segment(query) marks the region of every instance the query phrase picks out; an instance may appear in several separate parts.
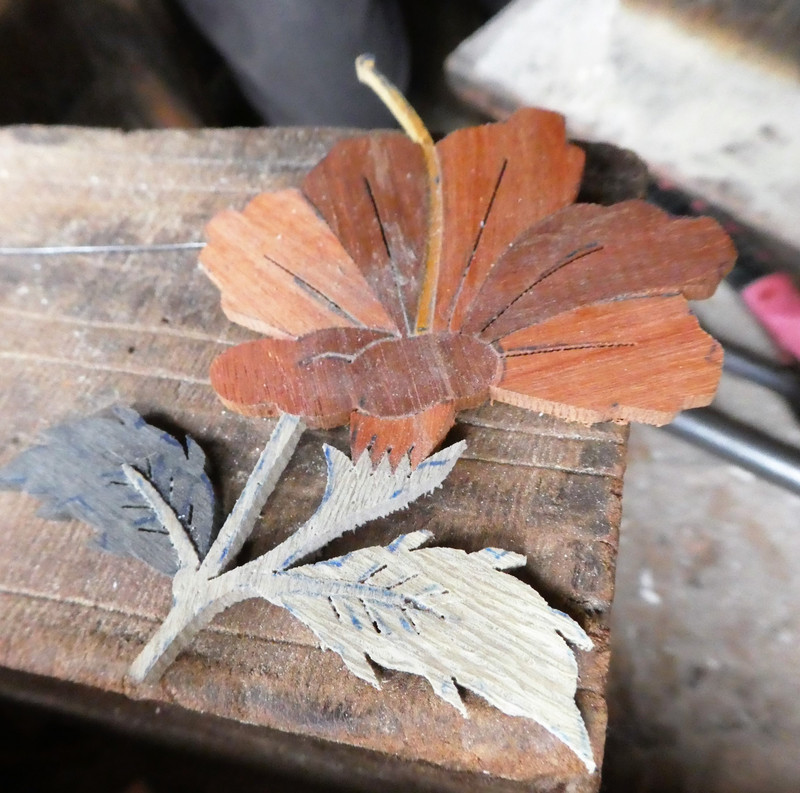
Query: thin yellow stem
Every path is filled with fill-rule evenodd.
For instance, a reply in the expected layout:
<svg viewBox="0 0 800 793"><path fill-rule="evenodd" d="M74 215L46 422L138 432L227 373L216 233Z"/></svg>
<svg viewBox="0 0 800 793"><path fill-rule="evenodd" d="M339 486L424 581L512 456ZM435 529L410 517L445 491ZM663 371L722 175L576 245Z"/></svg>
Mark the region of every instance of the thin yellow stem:
<svg viewBox="0 0 800 793"><path fill-rule="evenodd" d="M356 58L356 71L358 79L373 90L389 110L409 137L422 147L429 188L429 220L424 272L414 329L417 334L429 331L433 325L442 246L443 222L443 211L440 164L432 138L420 117L399 90L383 75L376 69L374 59L366 54Z"/></svg>

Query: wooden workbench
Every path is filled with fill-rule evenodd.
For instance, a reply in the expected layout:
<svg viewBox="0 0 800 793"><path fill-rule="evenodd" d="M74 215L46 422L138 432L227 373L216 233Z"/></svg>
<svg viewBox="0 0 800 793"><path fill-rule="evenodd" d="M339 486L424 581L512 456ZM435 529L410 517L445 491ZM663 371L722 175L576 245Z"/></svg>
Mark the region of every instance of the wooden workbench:
<svg viewBox="0 0 800 793"><path fill-rule="evenodd" d="M128 133L60 128L19 127L0 130L0 466L29 445L50 425L124 402L158 424L191 433L208 451L222 485L223 509L230 509L274 423L246 418L225 411L207 382L208 365L225 346L256 335L229 322L219 308L219 294L194 263L204 224L221 207L241 207L258 191L294 185L344 132L327 130L250 130ZM435 696L424 679L388 672L380 692L347 673L337 655L317 649L313 636L287 613L262 602L246 602L220 615L155 685L133 688L124 682L125 670L169 609L170 581L136 560L114 557L87 547L92 531L83 524L47 522L36 517L37 501L24 494L0 491L0 693L40 702L155 736L167 735L250 760L365 789L407 788L596 791L599 782L567 748L531 721L507 717L467 693L468 721ZM428 528L439 542L472 550L490 544L527 554L528 567L521 575L551 602L578 620L595 642L595 651L579 654L579 703L600 765L606 721L605 682L608 660L608 614L612 598L626 432L616 425L579 426L499 405L463 414L454 434L467 440L468 450L441 491L397 515L362 530L334 547L334 552L391 539L404 530ZM347 448L345 432L307 432L256 533L250 555L259 555L312 511L324 487L323 440Z"/></svg>

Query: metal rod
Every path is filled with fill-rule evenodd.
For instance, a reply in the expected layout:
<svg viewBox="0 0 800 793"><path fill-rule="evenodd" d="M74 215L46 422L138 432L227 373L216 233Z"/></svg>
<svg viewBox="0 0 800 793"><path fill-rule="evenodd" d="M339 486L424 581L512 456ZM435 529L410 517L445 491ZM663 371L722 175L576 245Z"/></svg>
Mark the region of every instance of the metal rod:
<svg viewBox="0 0 800 793"><path fill-rule="evenodd" d="M750 471L759 476L800 495L800 449L795 448L743 423L729 417L713 408L701 408L680 413L672 423L663 427L668 431L720 456Z"/></svg>
<svg viewBox="0 0 800 793"><path fill-rule="evenodd" d="M795 365L784 365L765 360L756 354L737 345L727 342L723 342L725 353L723 366L726 373L738 377L744 378L770 389L785 399L795 415L800 419L800 369Z"/></svg>

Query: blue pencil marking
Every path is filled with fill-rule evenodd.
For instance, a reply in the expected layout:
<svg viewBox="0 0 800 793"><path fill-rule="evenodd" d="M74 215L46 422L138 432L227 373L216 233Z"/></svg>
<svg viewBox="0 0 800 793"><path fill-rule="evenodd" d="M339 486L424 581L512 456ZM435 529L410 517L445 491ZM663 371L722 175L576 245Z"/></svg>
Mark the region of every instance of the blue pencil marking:
<svg viewBox="0 0 800 793"><path fill-rule="evenodd" d="M82 495L76 495L62 501L62 502L59 506L60 508L69 505L76 504L80 507L90 512L97 511L92 509L85 499Z"/></svg>
<svg viewBox="0 0 800 793"><path fill-rule="evenodd" d="M346 556L329 560L328 563L330 565L337 568L341 568L349 557L349 554Z"/></svg>
<svg viewBox="0 0 800 793"><path fill-rule="evenodd" d="M180 448L183 452L183 447L179 441L167 433L165 432L159 432L159 439L165 442L171 446ZM143 424L146 423L142 421Z"/></svg>
<svg viewBox="0 0 800 793"><path fill-rule="evenodd" d="M396 490L391 494L390 499L394 499L404 492L404 488L401 488Z"/></svg>
<svg viewBox="0 0 800 793"><path fill-rule="evenodd" d="M355 615L351 615L351 622L353 625L357 630L361 630L363 629L363 625L361 623Z"/></svg>
<svg viewBox="0 0 800 793"><path fill-rule="evenodd" d="M327 477L326 487L317 511L328 501L332 494L333 488L333 480L334 476L333 471L333 463L332 448L326 444L323 447L323 451L326 459Z"/></svg>
<svg viewBox="0 0 800 793"><path fill-rule="evenodd" d="M446 465L450 460L429 460L422 463L418 466L418 470L428 467L436 467Z"/></svg>
<svg viewBox="0 0 800 793"><path fill-rule="evenodd" d="M335 567L340 568L344 565L349 558L351 554L346 554L344 556L316 563L318 565L322 565ZM298 556L297 552L288 558L287 563L294 560Z"/></svg>
<svg viewBox="0 0 800 793"><path fill-rule="evenodd" d="M393 553L400 549L405 540L408 535L407 534L403 534L399 536L387 546L387 550L392 553Z"/></svg>

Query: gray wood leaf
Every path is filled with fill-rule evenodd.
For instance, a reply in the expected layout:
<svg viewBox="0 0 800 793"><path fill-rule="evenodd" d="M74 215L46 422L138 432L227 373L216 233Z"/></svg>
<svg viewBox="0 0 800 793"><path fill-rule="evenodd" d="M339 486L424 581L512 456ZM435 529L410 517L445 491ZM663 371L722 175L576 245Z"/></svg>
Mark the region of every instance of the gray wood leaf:
<svg viewBox="0 0 800 793"><path fill-rule="evenodd" d="M108 414L81 419L48 429L40 444L25 451L0 471L0 488L26 491L44 502L38 514L46 519L76 519L91 524L97 531L94 545L112 553L135 556L165 574L172 575L178 568L178 559L167 532L147 502L135 489L122 471L124 462L140 472L151 483L174 512L191 539L201 559L207 554L215 533L215 499L212 485L205 471L206 459L202 449L188 436L185 447L171 435L149 424L131 408L116 407Z"/></svg>

